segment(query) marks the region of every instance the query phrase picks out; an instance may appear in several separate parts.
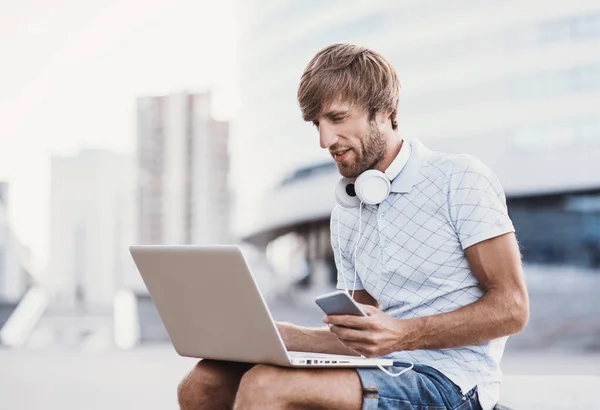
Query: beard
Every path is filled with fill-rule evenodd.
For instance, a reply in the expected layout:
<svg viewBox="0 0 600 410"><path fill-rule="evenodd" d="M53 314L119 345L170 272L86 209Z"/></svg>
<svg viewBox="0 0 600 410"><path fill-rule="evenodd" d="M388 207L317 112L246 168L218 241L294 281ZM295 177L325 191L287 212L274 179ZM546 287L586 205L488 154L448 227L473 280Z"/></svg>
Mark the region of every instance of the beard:
<svg viewBox="0 0 600 410"><path fill-rule="evenodd" d="M369 122L369 131L359 140L360 144L359 150L352 148L354 152L354 157L340 163L336 163L339 173L346 178L356 178L366 170L375 168L384 158L386 148L387 144L384 136L379 130L373 122Z"/></svg>

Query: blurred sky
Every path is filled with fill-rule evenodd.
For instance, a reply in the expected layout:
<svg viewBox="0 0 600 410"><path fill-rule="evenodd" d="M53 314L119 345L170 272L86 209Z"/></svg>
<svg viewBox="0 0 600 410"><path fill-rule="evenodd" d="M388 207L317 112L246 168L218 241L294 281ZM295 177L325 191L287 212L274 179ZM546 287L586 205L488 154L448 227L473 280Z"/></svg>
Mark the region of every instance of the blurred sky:
<svg viewBox="0 0 600 410"><path fill-rule="evenodd" d="M235 94L235 48L236 36L233 0L210 1L206 0L50 0L0 0L0 179L9 181L9 217L18 236L34 253L34 263L39 268L43 267L48 258L50 155L71 155L83 148L107 148L122 152L132 152L135 147L135 97L140 95L212 89L214 93L214 115L219 119L229 119L233 116L237 102Z"/></svg>

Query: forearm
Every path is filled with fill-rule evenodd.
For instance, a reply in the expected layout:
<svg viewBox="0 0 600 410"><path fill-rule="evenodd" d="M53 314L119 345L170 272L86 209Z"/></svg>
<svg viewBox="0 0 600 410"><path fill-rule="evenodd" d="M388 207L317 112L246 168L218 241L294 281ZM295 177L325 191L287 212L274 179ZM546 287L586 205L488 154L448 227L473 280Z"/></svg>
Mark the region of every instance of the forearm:
<svg viewBox="0 0 600 410"><path fill-rule="evenodd" d="M406 320L409 330L401 342L398 350L432 349L453 348L483 343L497 338L520 332L526 324L528 315L528 300L520 300L512 295L508 296L494 290L489 290L478 301L451 312L430 316Z"/></svg>
<svg viewBox="0 0 600 410"><path fill-rule="evenodd" d="M343 345L335 335L331 333L328 327L316 328L311 328L303 327L284 322L278 322L277 327L288 351L297 351L317 353L325 353L358 356L358 353Z"/></svg>

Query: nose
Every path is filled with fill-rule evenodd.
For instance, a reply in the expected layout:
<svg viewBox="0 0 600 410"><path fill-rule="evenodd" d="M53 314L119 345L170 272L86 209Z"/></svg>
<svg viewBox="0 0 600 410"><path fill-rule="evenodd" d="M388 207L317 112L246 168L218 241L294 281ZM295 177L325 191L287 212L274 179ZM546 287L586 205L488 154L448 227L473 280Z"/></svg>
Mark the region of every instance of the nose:
<svg viewBox="0 0 600 410"><path fill-rule="evenodd" d="M325 124L319 124L320 144L321 148L327 149L333 145L338 141L338 137L331 127L329 127Z"/></svg>

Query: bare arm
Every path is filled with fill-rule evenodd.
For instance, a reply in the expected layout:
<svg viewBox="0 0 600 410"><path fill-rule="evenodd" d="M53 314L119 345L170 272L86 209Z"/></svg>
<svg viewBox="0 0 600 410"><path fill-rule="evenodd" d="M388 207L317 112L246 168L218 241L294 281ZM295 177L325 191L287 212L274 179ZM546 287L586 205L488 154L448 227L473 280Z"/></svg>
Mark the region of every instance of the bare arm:
<svg viewBox="0 0 600 410"><path fill-rule="evenodd" d="M528 320L529 312L529 300L523 277L520 254L516 237L512 232L476 244L466 249L465 254L472 270L486 294L473 303L451 312L421 318L411 319L411 327L417 337L403 349L431 349L448 348L479 344L500 337L517 333L523 330Z"/></svg>
<svg viewBox="0 0 600 410"><path fill-rule="evenodd" d="M324 322L334 325L330 329L344 344L368 357L380 356L396 351L405 350L450 348L478 344L500 337L520 332L526 325L529 313L528 297L523 277L518 245L514 233L509 233L476 244L466 249L465 254L473 271L485 293L480 299L473 303L451 312L424 317L409 319L397 319L371 306L363 306L369 317L339 316L328 316Z"/></svg>
<svg viewBox="0 0 600 410"><path fill-rule="evenodd" d="M303 327L284 322L278 322L277 326L286 347L290 351L297 351L349 355L358 355L358 353L344 345L334 334L330 332L329 327L325 326L320 328L311 328ZM364 290L354 291L353 297L357 302L365 305L378 306L376 300Z"/></svg>

